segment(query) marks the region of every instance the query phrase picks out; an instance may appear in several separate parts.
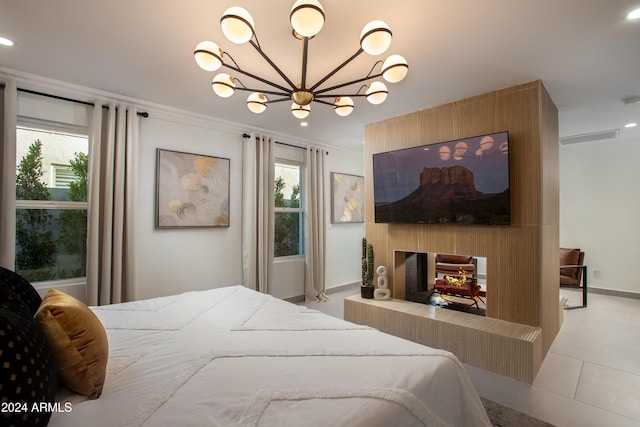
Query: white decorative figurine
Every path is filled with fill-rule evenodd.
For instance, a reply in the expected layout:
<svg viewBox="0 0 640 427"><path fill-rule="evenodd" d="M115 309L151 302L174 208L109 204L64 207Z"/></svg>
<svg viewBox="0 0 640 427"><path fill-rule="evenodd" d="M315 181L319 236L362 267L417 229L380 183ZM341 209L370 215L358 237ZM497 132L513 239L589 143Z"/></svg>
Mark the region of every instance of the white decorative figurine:
<svg viewBox="0 0 640 427"><path fill-rule="evenodd" d="M378 288L374 292L374 300L389 300L391 297L391 293L388 287L387 275L387 271L386 266L382 265L377 268L376 272L378 276L378 280L377 282Z"/></svg>

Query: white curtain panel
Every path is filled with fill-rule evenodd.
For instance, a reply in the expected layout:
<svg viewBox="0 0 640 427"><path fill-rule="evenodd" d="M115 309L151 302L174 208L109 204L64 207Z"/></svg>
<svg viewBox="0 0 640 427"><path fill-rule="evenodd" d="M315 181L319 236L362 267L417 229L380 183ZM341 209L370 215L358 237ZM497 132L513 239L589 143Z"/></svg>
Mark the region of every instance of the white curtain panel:
<svg viewBox="0 0 640 427"><path fill-rule="evenodd" d="M0 266L14 271L16 210L15 198L16 190L16 137L17 115L17 88L14 80L7 80L5 84L2 102L3 115L2 132L2 145L0 149L0 222Z"/></svg>
<svg viewBox="0 0 640 427"><path fill-rule="evenodd" d="M136 210L136 196L139 119L135 108L124 105L109 104L107 111L103 111L102 102L96 102L92 116L90 136L88 204L89 206L87 264L87 298L89 305L102 305L137 300L137 273L134 259L136 247L135 233L134 229Z"/></svg>
<svg viewBox="0 0 640 427"><path fill-rule="evenodd" d="M306 173L307 193L305 199L305 209L307 216L305 223L305 300L310 301L328 301L325 289L326 230L325 168L325 157L328 153L324 150L315 148L307 148L306 155Z"/></svg>
<svg viewBox="0 0 640 427"><path fill-rule="evenodd" d="M268 293L272 280L273 272L274 234L274 223L275 139L271 136L252 134L244 138L243 149L243 212L242 219L243 282L245 286L263 293Z"/></svg>

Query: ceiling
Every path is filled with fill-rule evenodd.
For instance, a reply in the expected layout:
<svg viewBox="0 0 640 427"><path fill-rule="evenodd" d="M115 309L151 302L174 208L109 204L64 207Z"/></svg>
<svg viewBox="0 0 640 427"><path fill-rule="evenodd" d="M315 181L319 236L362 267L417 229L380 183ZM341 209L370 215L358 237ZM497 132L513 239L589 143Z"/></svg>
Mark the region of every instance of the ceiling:
<svg viewBox="0 0 640 427"><path fill-rule="evenodd" d="M623 127L628 121L640 122L640 104L625 105L622 98L640 95L640 20L626 21L625 14L640 6L640 0L548 0L526 1L500 0L405 0L396 4L367 0L321 0L327 18L323 30L309 42L309 81L317 80L358 50L361 27L371 20L381 19L391 27L394 37L389 51L377 58L363 54L328 81L335 85L365 75L377 59L396 53L406 57L410 68L406 80L390 85L387 101L377 107L357 97L355 111L348 117L338 117L329 106L314 103L305 128L289 113L289 102L275 103L260 115L250 113L245 104L247 93L239 91L229 99L218 98L209 88L213 75L198 68L193 58L193 48L202 40L213 40L232 55L242 69L271 78L273 71L249 45L235 45L225 39L219 26L219 18L229 6L242 6L252 14L261 48L296 82L300 77L301 43L291 36L289 13L294 0L193 0L177 2L168 0L102 1L70 0L0 0L0 35L14 40L15 47L0 47L0 70L15 70L243 124L253 129L261 129L349 149L360 149L366 124L540 78L560 111L560 136L621 128L620 139L640 139L640 126L629 130Z"/></svg>

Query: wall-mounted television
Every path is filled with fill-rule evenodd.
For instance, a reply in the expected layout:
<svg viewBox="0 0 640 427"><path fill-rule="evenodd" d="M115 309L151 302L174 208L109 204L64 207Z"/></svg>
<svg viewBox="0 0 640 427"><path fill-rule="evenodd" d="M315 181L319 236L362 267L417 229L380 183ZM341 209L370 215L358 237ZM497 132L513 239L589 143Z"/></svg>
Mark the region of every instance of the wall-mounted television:
<svg viewBox="0 0 640 427"><path fill-rule="evenodd" d="M375 223L468 224L506 225L511 224L509 164L509 137L508 130L479 136L374 154L373 161Z"/></svg>

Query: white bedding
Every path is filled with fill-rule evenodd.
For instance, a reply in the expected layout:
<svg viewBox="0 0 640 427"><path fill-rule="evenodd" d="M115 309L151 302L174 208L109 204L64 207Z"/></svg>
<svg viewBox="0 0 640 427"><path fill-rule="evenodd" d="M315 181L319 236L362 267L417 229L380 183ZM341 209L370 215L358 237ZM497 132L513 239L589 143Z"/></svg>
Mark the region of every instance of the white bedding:
<svg viewBox="0 0 640 427"><path fill-rule="evenodd" d="M366 327L353 324L238 286L102 307L92 307L107 329L110 351L107 375L102 395L97 401L62 391L58 398L72 403L72 412L53 414L49 425L62 427L87 426L363 426L491 426L482 404L463 366L451 353L422 346Z"/></svg>

